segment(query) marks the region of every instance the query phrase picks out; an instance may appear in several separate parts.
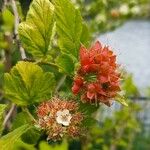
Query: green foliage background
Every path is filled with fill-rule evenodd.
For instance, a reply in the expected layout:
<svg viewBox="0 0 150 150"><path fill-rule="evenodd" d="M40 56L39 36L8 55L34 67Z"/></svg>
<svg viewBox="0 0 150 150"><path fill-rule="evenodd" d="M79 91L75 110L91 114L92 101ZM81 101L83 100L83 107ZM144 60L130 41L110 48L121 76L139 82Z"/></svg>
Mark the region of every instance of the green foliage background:
<svg viewBox="0 0 150 150"><path fill-rule="evenodd" d="M103 117L105 108L101 107L97 110L97 107L91 107L82 104L80 109L88 115L96 111L94 115L98 122L90 117L85 120L85 125L89 126L89 132L86 139L78 139L75 141L65 139L59 143L48 143L44 141L45 137L42 137L40 132L32 125L33 118L29 115L29 111L35 118L35 108L41 101L50 99L53 95L58 93L64 97L68 97L72 96L71 92L72 80L75 70L78 65L78 51L81 43L88 46L92 43L99 34L115 29L121 25L126 21L130 19L150 19L150 0L96 0L92 1L82 0L72 0L72 4L69 0L33 0L33 3L29 0L20 0L16 1L20 23L17 36L15 32L15 17L11 0L6 3L2 0L0 0L0 86L0 133L2 136L0 139L0 149L5 150L19 150L23 149L28 150L65 150L69 149L74 150L80 149L87 150L137 150L141 149L146 150L150 149L149 135L145 137L143 125L138 119L137 114L143 109L132 100L128 99L129 107L121 107L109 117ZM125 73L122 83L122 88L127 98L140 96L140 92L134 83L131 75ZM7 113L14 104L17 105L13 114L5 127L4 122ZM22 45L25 50L28 59L23 60L20 54L20 43L17 42L18 34Z"/></svg>

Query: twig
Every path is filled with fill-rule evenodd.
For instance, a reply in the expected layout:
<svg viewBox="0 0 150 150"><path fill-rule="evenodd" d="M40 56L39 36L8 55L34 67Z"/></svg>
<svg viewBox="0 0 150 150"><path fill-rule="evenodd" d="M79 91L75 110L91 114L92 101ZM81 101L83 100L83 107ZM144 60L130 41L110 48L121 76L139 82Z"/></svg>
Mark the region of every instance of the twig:
<svg viewBox="0 0 150 150"><path fill-rule="evenodd" d="M19 40L18 31L19 21L19 17L16 4L15 0L10 0L10 1L14 15L14 33L16 41L17 44L20 51L21 57L23 59L27 58L26 57L25 51L24 51L23 47L22 47L20 42ZM3 125L4 129L5 128L14 111L16 106L14 105L16 104L12 104L12 105L4 120ZM4 2L7 3L7 1Z"/></svg>
<svg viewBox="0 0 150 150"><path fill-rule="evenodd" d="M3 0L3 3L1 7L0 5L0 11L4 10L7 5L8 1L7 0Z"/></svg>
<svg viewBox="0 0 150 150"><path fill-rule="evenodd" d="M16 104L12 104L12 105L9 111L5 117L4 121L3 122L3 128L5 128L7 124L7 123L12 115L14 111L16 106L14 105Z"/></svg>
<svg viewBox="0 0 150 150"><path fill-rule="evenodd" d="M11 51L12 37L10 33L9 32L5 32L4 34L4 38L5 40L8 44L8 46L6 46L5 50L4 48L4 57L5 59L4 58L5 71L8 72L10 71L12 64L12 60L11 62L12 58Z"/></svg>
<svg viewBox="0 0 150 150"><path fill-rule="evenodd" d="M4 5L3 3L3 5L6 6L8 2L6 1L8 0L3 0Z"/></svg>
<svg viewBox="0 0 150 150"><path fill-rule="evenodd" d="M21 58L24 59L26 58L26 55L24 50L20 42L18 34L19 19L19 14L18 13L16 4L15 0L10 0L12 7L14 15L15 20L13 21L15 21L14 28L14 33L17 44L21 55Z"/></svg>

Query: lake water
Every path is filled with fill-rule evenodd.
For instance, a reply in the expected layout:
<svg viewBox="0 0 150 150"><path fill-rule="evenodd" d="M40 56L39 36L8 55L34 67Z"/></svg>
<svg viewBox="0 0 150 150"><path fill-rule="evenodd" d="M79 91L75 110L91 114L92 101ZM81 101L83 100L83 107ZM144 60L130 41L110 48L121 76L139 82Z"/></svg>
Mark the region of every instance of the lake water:
<svg viewBox="0 0 150 150"><path fill-rule="evenodd" d="M108 45L112 47L117 54L118 56L118 61L128 72L133 74L136 85L141 89L150 86L150 21L140 21L134 20L126 23L124 25L112 32L109 32L104 34L99 37L99 40Z"/></svg>

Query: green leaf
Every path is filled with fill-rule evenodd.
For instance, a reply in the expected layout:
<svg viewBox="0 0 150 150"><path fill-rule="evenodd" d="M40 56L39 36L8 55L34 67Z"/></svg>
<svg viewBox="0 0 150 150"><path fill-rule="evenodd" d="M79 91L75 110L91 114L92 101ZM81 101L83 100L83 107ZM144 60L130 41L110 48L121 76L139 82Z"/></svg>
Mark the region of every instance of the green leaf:
<svg viewBox="0 0 150 150"><path fill-rule="evenodd" d="M5 110L7 106L8 105L2 104L0 104L0 135L2 130L3 130L3 127L2 126L4 117L3 116Z"/></svg>
<svg viewBox="0 0 150 150"><path fill-rule="evenodd" d="M90 116L97 111L99 107L100 106L97 106L93 104L94 105L90 104L92 105L86 103L82 103L82 101L79 106L80 106L79 109L84 115L85 117L82 123L83 127L90 127L96 124L97 122L97 120L96 120Z"/></svg>
<svg viewBox="0 0 150 150"><path fill-rule="evenodd" d="M68 144L66 140L65 140L60 144L58 146L58 144L54 146L52 146L43 141L39 143L41 144L39 146L40 150L68 150Z"/></svg>
<svg viewBox="0 0 150 150"><path fill-rule="evenodd" d="M80 44L80 39L82 31L82 18L80 13L79 10L75 9L74 5L69 1L71 0L53 0L54 5L55 5L56 23L56 29L58 34L58 38L59 46L61 50L62 53L65 53L69 55L75 59L79 58L78 57L78 55Z"/></svg>
<svg viewBox="0 0 150 150"><path fill-rule="evenodd" d="M51 150L50 145L48 145L48 143L44 141L41 141L39 145L39 150Z"/></svg>
<svg viewBox="0 0 150 150"><path fill-rule="evenodd" d="M84 22L82 26L82 32L80 40L82 44L86 46L87 48L89 45L90 40L91 42L91 37L87 26Z"/></svg>
<svg viewBox="0 0 150 150"><path fill-rule="evenodd" d="M85 118L82 123L84 127L89 127L93 126L99 122L97 120L93 118L88 116L88 117Z"/></svg>
<svg viewBox="0 0 150 150"><path fill-rule="evenodd" d="M14 26L14 17L10 10L7 8L5 8L2 12L3 24L4 22L3 30L9 32L10 31L11 32Z"/></svg>
<svg viewBox="0 0 150 150"><path fill-rule="evenodd" d="M3 150L13 150L13 147L16 142L20 139L21 135L27 131L32 127L28 125L24 125L20 127L9 133L1 138L0 139L0 149Z"/></svg>
<svg viewBox="0 0 150 150"><path fill-rule="evenodd" d="M60 72L66 73L71 75L72 73L73 75L74 69L74 63L71 57L66 54L61 54L63 55L58 56L55 61L58 66L59 66L60 70Z"/></svg>
<svg viewBox="0 0 150 150"><path fill-rule="evenodd" d="M86 103L82 103L82 101L80 104L80 108L79 108L81 111L82 112L86 115L88 116L97 111L99 107L100 106L93 105L95 104L91 105L93 104L90 105Z"/></svg>
<svg viewBox="0 0 150 150"><path fill-rule="evenodd" d="M39 139L41 134L40 135L39 131L34 127L30 129L21 136L22 141L29 144L36 144Z"/></svg>
<svg viewBox="0 0 150 150"><path fill-rule="evenodd" d="M15 142L15 144L13 148L13 150L37 150L34 146L34 145L29 144L22 142L24 141L18 140L19 141Z"/></svg>
<svg viewBox="0 0 150 150"><path fill-rule="evenodd" d="M31 118L29 116L26 112L21 112L17 114L13 122L12 127L13 130L25 124L28 124L32 122Z"/></svg>
<svg viewBox="0 0 150 150"><path fill-rule="evenodd" d="M4 78L5 85L4 86L5 96L13 102L19 105L26 105L35 103L40 102L44 100L48 99L51 97L51 93L54 87L55 79L54 81L54 76L52 73L48 72L44 73L42 69L37 65L30 62L25 62L21 61L17 63L17 65L12 68L10 73L5 73Z"/></svg>
<svg viewBox="0 0 150 150"><path fill-rule="evenodd" d="M3 24L4 24L3 29L6 33L6 30L8 32L12 32L13 26L14 28L14 17L12 13L9 9L5 7L5 8L2 12Z"/></svg>
<svg viewBox="0 0 150 150"><path fill-rule="evenodd" d="M118 94L115 98L115 100L125 106L129 106L128 105L126 101L125 97L122 96Z"/></svg>
<svg viewBox="0 0 150 150"><path fill-rule="evenodd" d="M33 0L33 1L30 7L29 11L27 15L26 21L20 24L19 27L19 35L22 42L26 50L34 56L34 57L39 58L44 57L44 59L49 52L50 48L50 46L51 38L53 34L54 20L54 8L50 1L48 0Z"/></svg>

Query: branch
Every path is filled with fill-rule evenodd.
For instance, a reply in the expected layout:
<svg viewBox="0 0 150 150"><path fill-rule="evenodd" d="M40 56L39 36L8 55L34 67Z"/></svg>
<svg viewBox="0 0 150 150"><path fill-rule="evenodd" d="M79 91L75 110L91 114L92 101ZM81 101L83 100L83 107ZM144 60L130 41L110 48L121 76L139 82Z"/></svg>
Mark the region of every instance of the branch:
<svg viewBox="0 0 150 150"><path fill-rule="evenodd" d="M16 106L14 105L16 104L12 104L12 105L4 120L3 123L3 128L5 128L7 124L7 123L12 115L14 111Z"/></svg>
<svg viewBox="0 0 150 150"><path fill-rule="evenodd" d="M5 8L7 5L8 1L7 0L3 0L3 4L1 1L2 5L1 7L0 5L0 12L5 9Z"/></svg>
<svg viewBox="0 0 150 150"><path fill-rule="evenodd" d="M15 20L13 21L15 21L14 28L14 33L16 41L17 44L21 55L21 58L24 59L26 58L26 55L24 50L20 42L18 34L19 19L19 15L17 10L17 6L15 0L10 0L12 7L14 15Z"/></svg>
<svg viewBox="0 0 150 150"><path fill-rule="evenodd" d="M24 50L22 46L21 45L18 34L19 19L19 17L16 4L15 0L10 0L10 1L14 15L14 19L15 17L14 22L14 33L16 41L17 44L21 55L21 58L24 59L26 58L26 55ZM4 129L6 127L8 122L12 115L16 107L15 103L14 105L13 103L12 105L4 120L3 125ZM5 4L7 4L7 1L5 0Z"/></svg>
<svg viewBox="0 0 150 150"><path fill-rule="evenodd" d="M7 45L4 49L4 54L5 58L3 64L4 62L5 67L5 71L8 72L10 71L12 64L12 58L11 51L12 41L12 37L10 33L9 32L5 32L4 34L4 38L8 45L8 47Z"/></svg>

